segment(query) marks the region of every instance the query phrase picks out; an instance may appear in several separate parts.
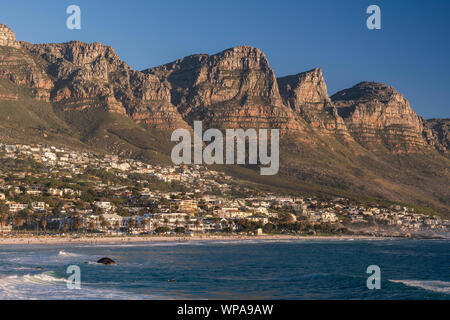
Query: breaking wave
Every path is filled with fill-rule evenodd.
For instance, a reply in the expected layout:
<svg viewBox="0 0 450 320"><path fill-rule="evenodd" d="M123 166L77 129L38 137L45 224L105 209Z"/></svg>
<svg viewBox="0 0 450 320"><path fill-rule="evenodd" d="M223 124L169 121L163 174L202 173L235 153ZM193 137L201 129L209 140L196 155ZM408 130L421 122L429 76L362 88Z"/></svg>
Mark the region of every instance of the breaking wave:
<svg viewBox="0 0 450 320"><path fill-rule="evenodd" d="M450 294L450 282L431 280L426 281L424 280L390 280L390 282L396 283L400 283L407 286L411 287L420 288L425 290L434 292L439 293Z"/></svg>
<svg viewBox="0 0 450 320"><path fill-rule="evenodd" d="M73 253L67 252L63 250L62 250L58 252L58 256L61 257L79 257L83 255Z"/></svg>
<svg viewBox="0 0 450 320"><path fill-rule="evenodd" d="M155 297L141 295L115 290L83 286L81 290L72 290L67 288L66 279L54 272L43 272L45 273L4 276L0 276L0 300L53 300L70 299L74 300L97 299L126 299L130 300L147 299L154 299Z"/></svg>

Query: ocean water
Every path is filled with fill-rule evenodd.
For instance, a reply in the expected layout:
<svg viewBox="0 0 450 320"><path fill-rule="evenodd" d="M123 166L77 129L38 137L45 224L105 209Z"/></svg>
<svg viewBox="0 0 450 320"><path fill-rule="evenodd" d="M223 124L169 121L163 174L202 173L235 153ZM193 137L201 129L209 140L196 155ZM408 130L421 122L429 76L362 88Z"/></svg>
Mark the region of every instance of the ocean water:
<svg viewBox="0 0 450 320"><path fill-rule="evenodd" d="M7 246L0 246L0 299L450 299L450 241L430 240L323 240L275 241L255 240L242 242L227 241L213 242L148 243L115 245ZM66 271L69 265L78 265L81 270L81 290L69 290L65 282L69 275ZM369 275L366 271L369 265L378 265L381 270L381 290L369 290L366 285ZM105 266L94 263L101 257L111 257L119 263L114 266Z"/></svg>

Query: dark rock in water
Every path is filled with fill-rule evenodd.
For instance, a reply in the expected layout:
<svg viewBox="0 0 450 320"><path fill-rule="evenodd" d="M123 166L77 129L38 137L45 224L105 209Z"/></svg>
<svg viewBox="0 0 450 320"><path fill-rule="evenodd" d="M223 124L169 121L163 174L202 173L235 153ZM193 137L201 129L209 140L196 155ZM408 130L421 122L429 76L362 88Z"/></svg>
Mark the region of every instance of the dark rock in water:
<svg viewBox="0 0 450 320"><path fill-rule="evenodd" d="M109 258L105 257L106 258L103 258L97 261L97 263L107 265L115 265L116 263L115 261Z"/></svg>
<svg viewBox="0 0 450 320"><path fill-rule="evenodd" d="M36 270L43 270L43 268L41 267L36 267Z"/></svg>

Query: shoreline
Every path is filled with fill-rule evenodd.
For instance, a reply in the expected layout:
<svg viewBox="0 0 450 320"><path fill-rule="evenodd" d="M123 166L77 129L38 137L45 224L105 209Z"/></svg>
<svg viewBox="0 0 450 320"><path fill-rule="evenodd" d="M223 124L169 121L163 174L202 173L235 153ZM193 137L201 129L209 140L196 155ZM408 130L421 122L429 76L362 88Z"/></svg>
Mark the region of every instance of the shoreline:
<svg viewBox="0 0 450 320"><path fill-rule="evenodd" d="M236 241L234 242L255 240L272 241L295 240L345 240L349 241L356 240L391 240L396 238L394 237L357 236L305 236L283 235L242 236L232 235L234 236L219 236L199 235L194 237L184 236L175 236L171 237L165 236L155 236L135 237L131 236L87 237L51 237L47 236L7 238L0 237L0 246L11 245L57 245L80 244L133 244L159 242L179 242L202 241L208 242L221 241Z"/></svg>

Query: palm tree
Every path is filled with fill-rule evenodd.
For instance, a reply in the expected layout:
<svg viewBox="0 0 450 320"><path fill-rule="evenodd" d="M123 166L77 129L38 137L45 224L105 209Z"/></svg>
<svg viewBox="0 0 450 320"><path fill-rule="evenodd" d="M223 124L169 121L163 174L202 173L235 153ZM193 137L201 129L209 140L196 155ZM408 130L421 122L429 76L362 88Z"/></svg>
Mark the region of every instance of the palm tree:
<svg viewBox="0 0 450 320"><path fill-rule="evenodd" d="M104 229L106 228L107 230L110 226L110 223L106 220L104 218L101 222L102 231L106 230Z"/></svg>
<svg viewBox="0 0 450 320"><path fill-rule="evenodd" d="M150 225L151 223L149 219L145 219L143 222L144 227L146 231L150 229Z"/></svg>
<svg viewBox="0 0 450 320"><path fill-rule="evenodd" d="M6 224L8 220L8 215L4 214L1 214L0 217L0 233L3 233L3 229Z"/></svg>
<svg viewBox="0 0 450 320"><path fill-rule="evenodd" d="M88 229L92 232L95 230L96 226L95 222L91 221L90 221L88 225Z"/></svg>
<svg viewBox="0 0 450 320"><path fill-rule="evenodd" d="M200 220L198 219L196 219L194 223L196 228L197 233L198 231L198 229L201 224Z"/></svg>
<svg viewBox="0 0 450 320"><path fill-rule="evenodd" d="M106 221L103 215L100 215L98 219L100 223L100 225L102 229L103 232L103 227Z"/></svg>
<svg viewBox="0 0 450 320"><path fill-rule="evenodd" d="M223 229L227 228L228 226L228 222L225 220L221 221L220 223Z"/></svg>
<svg viewBox="0 0 450 320"><path fill-rule="evenodd" d="M18 230L24 225L25 221L24 219L20 217L16 217L14 220L14 225L17 229Z"/></svg>
<svg viewBox="0 0 450 320"><path fill-rule="evenodd" d="M135 220L132 218L130 219L129 220L127 226L129 232L132 231L136 224Z"/></svg>
<svg viewBox="0 0 450 320"><path fill-rule="evenodd" d="M137 220L134 220L134 229L138 229L139 230L142 226L142 225L141 221Z"/></svg>
<svg viewBox="0 0 450 320"><path fill-rule="evenodd" d="M41 221L41 225L45 233L46 233L47 221L47 217L44 216Z"/></svg>
<svg viewBox="0 0 450 320"><path fill-rule="evenodd" d="M27 209L20 211L19 214L22 218L23 217L26 221L27 225L30 225L31 223L31 210Z"/></svg>
<svg viewBox="0 0 450 320"><path fill-rule="evenodd" d="M82 228L83 224L82 223L82 219L79 217L77 217L74 222L74 229L78 231Z"/></svg>
<svg viewBox="0 0 450 320"><path fill-rule="evenodd" d="M39 225L41 221L39 214L36 213L33 218L33 219L35 223L36 229L36 233L38 236L39 232Z"/></svg>

